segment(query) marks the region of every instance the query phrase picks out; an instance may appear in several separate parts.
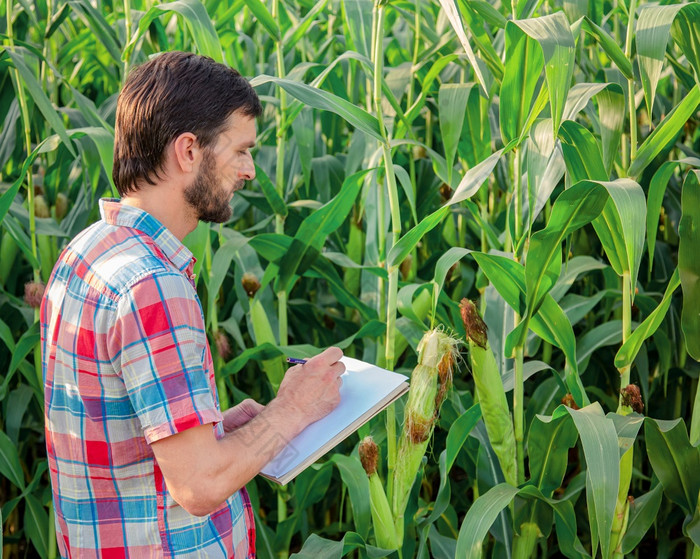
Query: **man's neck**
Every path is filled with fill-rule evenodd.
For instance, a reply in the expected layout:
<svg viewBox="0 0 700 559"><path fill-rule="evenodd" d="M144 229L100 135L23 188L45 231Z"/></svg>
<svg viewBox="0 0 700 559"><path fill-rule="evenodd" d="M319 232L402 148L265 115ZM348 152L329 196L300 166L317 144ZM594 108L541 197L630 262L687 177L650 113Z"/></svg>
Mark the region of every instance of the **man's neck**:
<svg viewBox="0 0 700 559"><path fill-rule="evenodd" d="M141 186L138 191L129 194L121 198L121 203L141 209L154 217L161 223L181 241L192 231L196 228L198 221L192 210L184 201L180 192L164 184L150 185Z"/></svg>

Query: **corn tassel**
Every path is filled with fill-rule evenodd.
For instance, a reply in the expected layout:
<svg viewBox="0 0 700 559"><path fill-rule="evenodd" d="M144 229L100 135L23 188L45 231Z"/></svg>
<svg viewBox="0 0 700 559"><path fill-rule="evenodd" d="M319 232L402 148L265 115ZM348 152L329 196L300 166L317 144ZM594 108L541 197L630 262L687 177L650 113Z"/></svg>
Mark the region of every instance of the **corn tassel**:
<svg viewBox="0 0 700 559"><path fill-rule="evenodd" d="M359 447L360 458L364 469L367 474L369 482L371 514L377 546L386 549L396 549L400 546L395 529L393 516L380 478L377 472L378 448L371 436L364 438Z"/></svg>
<svg viewBox="0 0 700 559"><path fill-rule="evenodd" d="M514 431L502 381L494 355L490 348L486 332L486 327L473 302L463 298L460 307L463 321L465 326L472 364L472 372L485 426L492 446L501 466L506 481L517 488L516 445Z"/></svg>
<svg viewBox="0 0 700 559"><path fill-rule="evenodd" d="M400 439L396 466L393 479L392 508L398 540L402 542L403 534L404 515L410 492L429 443L438 415L440 406L444 400L451 383L453 367L458 341L438 329L434 329L425 334L418 346L419 361L413 371L411 378L411 387L404 414L404 426Z"/></svg>

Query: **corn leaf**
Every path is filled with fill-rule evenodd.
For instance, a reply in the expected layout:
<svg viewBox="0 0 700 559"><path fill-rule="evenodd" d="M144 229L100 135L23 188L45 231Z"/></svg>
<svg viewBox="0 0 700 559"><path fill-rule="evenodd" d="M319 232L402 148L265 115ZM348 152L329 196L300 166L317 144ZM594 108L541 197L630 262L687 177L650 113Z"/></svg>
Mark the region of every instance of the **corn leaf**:
<svg viewBox="0 0 700 559"><path fill-rule="evenodd" d="M663 484L657 483L650 491L643 495L634 499L630 504L630 510L629 521L621 545L621 549L624 554L632 553L646 534L656 519L661 505L663 494Z"/></svg>
<svg viewBox="0 0 700 559"><path fill-rule="evenodd" d="M461 20L461 17L454 0L440 0L440 4L466 53L467 57L479 84L484 94L488 97L489 87L486 78L475 56L470 43L465 32L464 26Z"/></svg>
<svg viewBox="0 0 700 559"><path fill-rule="evenodd" d="M73 156L77 158L77 154L63 123L58 113L47 96L39 82L25 62L24 58L28 56L28 51L21 47L15 47L14 50L6 48L4 52L8 55L19 74L23 83L17 84L20 87L25 87L48 123L61 139L66 147Z"/></svg>
<svg viewBox="0 0 700 559"><path fill-rule="evenodd" d="M499 115L500 129L504 142L515 140L527 133L526 126L531 110L534 105L537 84L545 62L541 48L513 22L509 22L506 27L506 57L504 75L499 94Z"/></svg>
<svg viewBox="0 0 700 559"><path fill-rule="evenodd" d="M317 109L332 111L345 119L348 123L380 141L383 141L378 121L375 117L346 100L326 91L301 83L282 78L278 78L262 74L249 81L254 87L272 82L281 87L291 95L308 105Z"/></svg>
<svg viewBox="0 0 700 559"><path fill-rule="evenodd" d="M464 445L469 435L481 417L481 409L479 404L477 403L464 412L454 421L450 427L447 435L446 450L446 472L450 471L459 453L464 447Z"/></svg>
<svg viewBox="0 0 700 559"><path fill-rule="evenodd" d="M448 177L448 184L452 184L452 174L455 156L462 131L468 100L474 84L442 84L439 90L438 99L439 121L447 165Z"/></svg>
<svg viewBox="0 0 700 559"><path fill-rule="evenodd" d="M9 437L4 432L0 431L0 473L15 486L22 490L25 488L24 476L20 462L17 448Z"/></svg>
<svg viewBox="0 0 700 559"><path fill-rule="evenodd" d="M644 245L646 214L646 201L643 189L635 182L629 179L618 179L611 182L600 181L609 194L609 198L600 217L593 221L593 225L613 268L620 276L624 271L630 274L632 285L632 294L635 291Z"/></svg>
<svg viewBox="0 0 700 559"><path fill-rule="evenodd" d="M407 232L391 249L387 257L387 268L390 269L401 264L406 257L415 247L424 236L428 232L438 225L449 213L450 209L449 205L445 205L426 217L417 225Z"/></svg>
<svg viewBox="0 0 700 559"><path fill-rule="evenodd" d="M193 39L200 54L210 57L218 62L223 62L222 48L215 28L203 4L197 0L177 0L172 2L164 3L152 6L139 22L138 29L125 48L122 54L122 60L128 60L134 47L138 41L147 31L154 20L164 14L173 12L181 16ZM260 3L259 0L247 0L247 3Z"/></svg>
<svg viewBox="0 0 700 559"><path fill-rule="evenodd" d="M502 483L493 487L473 502L466 515L460 527L455 557L461 557L467 559L482 559L483 541L491 526L504 508L508 506L518 492L517 488L506 483Z"/></svg>
<svg viewBox="0 0 700 559"><path fill-rule="evenodd" d="M604 165L608 178L616 158L620 152L620 144L624 126L625 116L625 98L622 88L617 84L611 83L597 95L599 119L600 121L600 132Z"/></svg>
<svg viewBox="0 0 700 559"><path fill-rule="evenodd" d="M659 479L664 488L664 492L669 499L681 507L686 514L693 514L698 501L698 494L700 490L700 478L697 474L700 469L700 453L697 448L691 445L684 421L680 418L669 421L646 418L645 423L645 435L647 447L647 454L655 474Z"/></svg>
<svg viewBox="0 0 700 559"><path fill-rule="evenodd" d="M558 131L567 97L573 72L575 52L575 43L569 24L563 12L556 12L552 14L531 19L519 20L515 23L520 29L539 44L544 57L545 73L550 104L554 135Z"/></svg>
<svg viewBox="0 0 700 559"><path fill-rule="evenodd" d="M24 526L31 542L41 558L44 559L48 556L48 531L49 519L47 511L38 498L31 494L25 496Z"/></svg>
<svg viewBox="0 0 700 559"><path fill-rule="evenodd" d="M611 531L615 510L620 476L618 452L618 441L616 429L612 421L604 415L601 405L597 402L578 410L560 406L552 416L557 418L567 412L571 416L581 439L587 466L587 484L586 491L589 510L589 520L592 530L594 557L599 538L603 557L609 557L611 538Z"/></svg>
<svg viewBox="0 0 700 559"><path fill-rule="evenodd" d="M531 238L525 269L526 289L526 314L506 344L506 352L524 343L530 319L538 310L546 295L558 280L561 270L561 244L564 238L593 220L598 216L606 203L608 196L601 186L591 182L581 182L564 191L557 199L553 206L550 219L545 229L534 234Z"/></svg>
<svg viewBox="0 0 700 559"><path fill-rule="evenodd" d="M578 439L578 433L571 419L565 416L554 417L537 415L530 427L527 444L531 474L530 481L546 496L551 497L556 489L560 487L568 465L568 449L574 447Z"/></svg>
<svg viewBox="0 0 700 559"><path fill-rule="evenodd" d="M636 37L637 57L641 79L644 91L648 114L651 115L657 87L660 77L666 49L670 36L670 29L674 19L683 6L679 4L662 6L656 5L645 5L640 8L639 15L636 26Z"/></svg>
<svg viewBox="0 0 700 559"><path fill-rule="evenodd" d="M306 218L299 227L285 258L275 285L275 292L287 290L295 274L303 273L313 261L321 250L326 238L344 222L352 208L364 181L366 174L371 170L363 170L348 177L344 182L340 192L329 202Z"/></svg>
<svg viewBox="0 0 700 559"><path fill-rule="evenodd" d="M559 131L559 137L566 165L573 184L586 179L601 181L607 180L608 176L606 172L599 144L593 136L591 132L576 122L568 120L563 122Z"/></svg>
<svg viewBox="0 0 700 559"><path fill-rule="evenodd" d="M369 59L371 54L371 39L373 2L370 0L343 0L342 5L345 16L343 22L347 29L347 36L350 40L350 45L359 53Z"/></svg>
<svg viewBox="0 0 700 559"><path fill-rule="evenodd" d="M319 0L307 13L302 20L288 30L283 39L283 44L285 52L290 52L300 39L306 35L310 27L315 21L316 17L325 7L328 1L329 0Z"/></svg>
<svg viewBox="0 0 700 559"><path fill-rule="evenodd" d="M456 204L469 198L475 194L491 174L498 163L501 157L507 150L505 148L497 151L481 162L467 171L460 181L460 182L448 203L448 205Z"/></svg>
<svg viewBox="0 0 700 559"><path fill-rule="evenodd" d="M344 484L347 488L353 512L353 518L357 532L364 538L368 536L370 524L370 513L369 484L367 475L358 459L354 456L347 456L335 453L330 459L337 466Z"/></svg>
<svg viewBox="0 0 700 559"><path fill-rule="evenodd" d="M632 364L645 340L654 334L661 324L670 306L672 296L680 284L680 278L679 271L677 268L670 280L660 304L652 312L635 330L619 350L615 357L615 366L619 368L627 366Z"/></svg>
<svg viewBox="0 0 700 559"><path fill-rule="evenodd" d="M633 178L639 177L644 170L653 160L677 135L691 116L695 113L700 102L700 86L695 85L682 100L661 122L645 140L640 147L628 170L628 177Z"/></svg>
<svg viewBox="0 0 700 559"><path fill-rule="evenodd" d="M72 7L74 12L80 16L93 33L95 38L106 48L115 63L119 63L121 59L121 46L114 30L105 19L100 12L89 2L85 0L69 0L68 4Z"/></svg>
<svg viewBox="0 0 700 559"><path fill-rule="evenodd" d="M700 171L694 170L689 172L684 183L682 193L682 216L679 225L679 238L678 267L684 297L681 324L688 352L694 359L700 361L700 260L698 256L698 249L700 245Z"/></svg>
<svg viewBox="0 0 700 559"><path fill-rule="evenodd" d="M582 27L584 31L596 39L599 44L606 53L613 61L626 78L630 80L634 79L634 74L632 64L615 40L603 29L588 17L584 17L584 22Z"/></svg>
<svg viewBox="0 0 700 559"><path fill-rule="evenodd" d="M672 36L676 44L680 47L686 58L694 70L696 83L700 85L700 5L694 3L684 5L674 19L671 31Z"/></svg>

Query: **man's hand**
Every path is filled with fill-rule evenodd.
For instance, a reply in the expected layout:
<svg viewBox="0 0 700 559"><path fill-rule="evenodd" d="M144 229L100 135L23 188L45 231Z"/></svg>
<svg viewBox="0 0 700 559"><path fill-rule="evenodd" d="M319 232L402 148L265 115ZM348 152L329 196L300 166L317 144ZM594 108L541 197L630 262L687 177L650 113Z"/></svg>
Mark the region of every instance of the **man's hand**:
<svg viewBox="0 0 700 559"><path fill-rule="evenodd" d="M244 400L237 405L223 412L223 427L225 433L229 433L242 426L255 417L264 409L264 406L252 399L249 398Z"/></svg>
<svg viewBox="0 0 700 559"><path fill-rule="evenodd" d="M276 400L281 404L297 413L298 417L307 419L305 427L330 413L340 402L339 390L342 383L341 375L345 372L345 365L339 361L343 355L343 351L336 347L331 347L320 354L308 360L305 364L292 367L287 371L279 389Z"/></svg>
<svg viewBox="0 0 700 559"><path fill-rule="evenodd" d="M344 364L339 361L343 354L339 348L330 348L302 365L289 368L276 396L265 408L251 400L245 400L227 412L224 419L225 436L217 441L211 425L200 425L152 443L151 447L172 497L191 514L202 516L211 513L226 499L250 481L266 463L307 426L325 416L337 406L340 400L339 390L342 383L340 376L345 370Z"/></svg>

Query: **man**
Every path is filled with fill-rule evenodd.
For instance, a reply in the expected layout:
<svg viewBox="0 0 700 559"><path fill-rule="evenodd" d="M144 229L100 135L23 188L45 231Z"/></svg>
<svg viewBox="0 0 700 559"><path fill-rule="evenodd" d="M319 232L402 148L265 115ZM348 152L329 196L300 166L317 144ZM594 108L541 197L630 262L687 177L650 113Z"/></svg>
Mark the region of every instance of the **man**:
<svg viewBox="0 0 700 559"><path fill-rule="evenodd" d="M297 433L332 410L338 404L342 351L332 347L301 366L290 368L274 400L264 407L249 399L221 414L201 307L194 288L193 257L181 241L200 221L223 222L231 218L230 199L255 173L250 150L255 144L255 118L262 110L253 88L235 71L204 57L178 52L162 54L132 72L118 99L115 133L114 181L122 200L100 200L101 220L77 236L59 257L42 302L41 317L47 446L59 549L63 558L254 557L254 520L244 486Z"/></svg>

